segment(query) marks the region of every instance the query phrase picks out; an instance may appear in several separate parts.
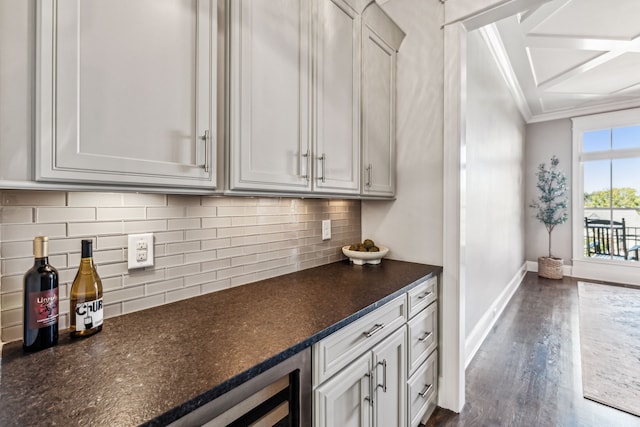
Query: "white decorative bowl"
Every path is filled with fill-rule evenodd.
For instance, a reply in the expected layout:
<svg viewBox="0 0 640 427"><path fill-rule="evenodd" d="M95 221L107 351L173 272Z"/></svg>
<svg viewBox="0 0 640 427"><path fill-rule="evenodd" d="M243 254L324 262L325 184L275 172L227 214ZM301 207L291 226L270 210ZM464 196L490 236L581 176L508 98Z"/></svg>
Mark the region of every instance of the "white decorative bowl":
<svg viewBox="0 0 640 427"><path fill-rule="evenodd" d="M351 262L357 265L370 264L379 264L384 256L388 253L389 249L382 246L378 246L380 250L379 252L369 252L357 251L349 250L349 246L343 246L342 249L343 254L349 258Z"/></svg>

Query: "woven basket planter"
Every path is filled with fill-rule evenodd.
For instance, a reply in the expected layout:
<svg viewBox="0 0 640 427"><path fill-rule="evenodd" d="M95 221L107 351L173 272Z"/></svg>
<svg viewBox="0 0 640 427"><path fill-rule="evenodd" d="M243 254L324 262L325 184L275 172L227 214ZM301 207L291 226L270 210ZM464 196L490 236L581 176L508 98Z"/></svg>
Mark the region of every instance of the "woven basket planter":
<svg viewBox="0 0 640 427"><path fill-rule="evenodd" d="M563 279L563 258L538 257L538 276L551 279Z"/></svg>

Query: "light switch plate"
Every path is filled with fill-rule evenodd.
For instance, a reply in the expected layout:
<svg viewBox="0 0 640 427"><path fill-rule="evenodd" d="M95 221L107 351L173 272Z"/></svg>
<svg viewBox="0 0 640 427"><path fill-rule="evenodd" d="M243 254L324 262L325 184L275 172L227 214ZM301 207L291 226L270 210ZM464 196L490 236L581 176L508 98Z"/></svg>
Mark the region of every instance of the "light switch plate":
<svg viewBox="0 0 640 427"><path fill-rule="evenodd" d="M145 234L134 234L128 235L128 269L134 269L146 267L154 265L154 237L152 233L147 233Z"/></svg>
<svg viewBox="0 0 640 427"><path fill-rule="evenodd" d="M331 239L331 221L332 220L328 219L322 221L322 240L327 240Z"/></svg>

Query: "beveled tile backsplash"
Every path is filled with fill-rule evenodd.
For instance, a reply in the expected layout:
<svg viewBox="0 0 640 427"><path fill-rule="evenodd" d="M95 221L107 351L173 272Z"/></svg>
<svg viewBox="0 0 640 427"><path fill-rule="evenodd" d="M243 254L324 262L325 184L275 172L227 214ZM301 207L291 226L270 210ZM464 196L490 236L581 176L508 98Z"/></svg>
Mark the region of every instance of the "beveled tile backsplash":
<svg viewBox="0 0 640 427"><path fill-rule="evenodd" d="M22 339L22 276L33 264L32 241L36 235L47 235L50 239L50 262L60 273L60 329L67 329L69 308L68 293L80 260L80 240L87 238L94 239L94 258L104 286L105 314L107 318L202 294L336 261L343 258L340 247L361 239L360 201L315 199L196 196L127 193L24 191L0 191L0 314L1 342ZM154 232L155 266L140 270L127 270L127 234ZM332 219L332 239L321 241L321 223L323 219Z"/></svg>

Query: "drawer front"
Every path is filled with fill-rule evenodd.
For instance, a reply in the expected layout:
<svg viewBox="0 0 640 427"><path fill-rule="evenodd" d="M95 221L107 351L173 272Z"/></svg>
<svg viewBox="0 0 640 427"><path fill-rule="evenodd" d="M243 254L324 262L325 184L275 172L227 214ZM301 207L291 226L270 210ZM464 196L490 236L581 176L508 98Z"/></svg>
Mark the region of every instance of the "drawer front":
<svg viewBox="0 0 640 427"><path fill-rule="evenodd" d="M438 332L437 320L438 316L437 307L437 303L433 303L414 317L408 322L409 338L408 350L409 358L409 376L414 372L437 346L438 338Z"/></svg>
<svg viewBox="0 0 640 427"><path fill-rule="evenodd" d="M430 304L437 299L437 276L436 276L429 279L412 289L408 292L409 318L413 317Z"/></svg>
<svg viewBox="0 0 640 427"><path fill-rule="evenodd" d="M414 375L408 380L407 397L409 412L410 426L415 427L419 425L421 420L432 412L435 407L437 392L437 351L434 351L424 364L420 366Z"/></svg>
<svg viewBox="0 0 640 427"><path fill-rule="evenodd" d="M402 295L327 337L313 346L313 383L314 387L329 378L365 352L381 341L404 324L407 318L406 301L406 296Z"/></svg>

